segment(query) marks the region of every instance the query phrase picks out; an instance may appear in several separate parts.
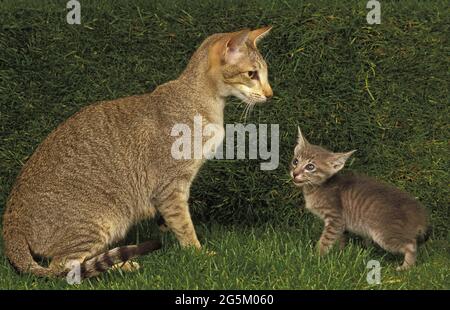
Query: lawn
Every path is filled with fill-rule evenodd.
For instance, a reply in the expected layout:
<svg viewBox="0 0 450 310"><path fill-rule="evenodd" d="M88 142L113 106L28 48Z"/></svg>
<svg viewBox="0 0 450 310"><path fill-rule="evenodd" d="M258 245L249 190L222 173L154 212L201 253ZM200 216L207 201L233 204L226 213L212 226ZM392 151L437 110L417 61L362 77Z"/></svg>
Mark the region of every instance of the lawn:
<svg viewBox="0 0 450 310"><path fill-rule="evenodd" d="M130 232L126 244L153 238L162 238L164 245L162 250L138 260L143 268L135 273L110 272L72 287L63 280L50 280L15 274L0 249L0 288L11 289L350 289L450 289L449 172L450 105L449 100L449 59L450 17L447 1L382 1L381 25L368 25L366 21L366 1L218 1L214 0L198 1L82 1L81 25L67 25L65 1L2 0L0 4L0 207L1 214L14 180L23 164L43 139L62 121L92 102L148 92L179 74L198 45L210 34L268 25L275 26L270 34L259 46L269 65L270 79L275 95L271 101L255 108L247 119L248 123L280 124L280 166L274 171L260 171L259 160L211 160L202 168L191 190L191 211L202 244L216 256L180 249L173 235L160 233L152 221L143 223ZM402 260L375 247L367 247L354 237L344 251L335 250L324 258L317 257L314 246L320 235L322 222L303 210L303 198L289 180L288 167L295 142L297 124L301 126L310 141L338 151L358 149L347 168L371 175L412 193L430 210L433 232L430 241L420 249L417 267L402 274L394 270ZM381 285L368 284L366 263L372 259L379 260L382 267ZM243 106L231 99L226 109L226 123L242 122Z"/></svg>

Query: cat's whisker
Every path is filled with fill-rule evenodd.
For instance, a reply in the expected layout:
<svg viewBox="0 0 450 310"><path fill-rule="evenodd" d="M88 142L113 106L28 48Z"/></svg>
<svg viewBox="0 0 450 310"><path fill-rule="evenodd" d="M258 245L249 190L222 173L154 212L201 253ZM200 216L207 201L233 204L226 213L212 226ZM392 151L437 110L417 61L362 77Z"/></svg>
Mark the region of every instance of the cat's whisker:
<svg viewBox="0 0 450 310"><path fill-rule="evenodd" d="M250 109L250 105L249 103L246 110L245 118L245 122L246 124L247 120L249 113Z"/></svg>
<svg viewBox="0 0 450 310"><path fill-rule="evenodd" d="M246 121L247 119L251 114L251 112L253 108L254 104L250 103L248 106L246 117Z"/></svg>
<svg viewBox="0 0 450 310"><path fill-rule="evenodd" d="M242 121L244 119L245 121L245 113L248 107L248 104L244 102L240 102L243 104L245 104L245 106L242 112L240 117L240 121Z"/></svg>
<svg viewBox="0 0 450 310"><path fill-rule="evenodd" d="M248 114L250 109L250 104L248 104L246 108L244 119L245 124L247 121Z"/></svg>
<svg viewBox="0 0 450 310"><path fill-rule="evenodd" d="M241 119L241 121L243 117L243 122L244 120L245 124L248 116L249 110L251 107L251 103L245 103L246 105L243 112L242 111Z"/></svg>
<svg viewBox="0 0 450 310"><path fill-rule="evenodd" d="M254 103L253 103L250 108L249 116L251 114L255 105Z"/></svg>

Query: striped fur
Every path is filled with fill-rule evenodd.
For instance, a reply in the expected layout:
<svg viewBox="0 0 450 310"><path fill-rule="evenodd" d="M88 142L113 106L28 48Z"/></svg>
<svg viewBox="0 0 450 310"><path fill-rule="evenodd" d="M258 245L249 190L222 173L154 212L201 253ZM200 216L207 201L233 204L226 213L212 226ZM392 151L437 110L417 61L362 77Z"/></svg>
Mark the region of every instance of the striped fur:
<svg viewBox="0 0 450 310"><path fill-rule="evenodd" d="M139 256L142 256L161 248L161 243L158 241L148 241L137 245L133 245L118 247L96 256L87 260L81 264L81 276L83 279L93 277L98 275L101 273L106 271L116 264L128 261Z"/></svg>
<svg viewBox="0 0 450 310"><path fill-rule="evenodd" d="M220 134L224 132L224 110L227 97L232 96L238 97L247 103L247 108L265 101L273 95L268 79L267 65L255 45L271 28L266 27L260 29L214 34L205 39L193 55L184 71L176 79L158 86L153 92L95 103L87 106L66 120L50 133L25 163L9 195L3 217L4 254L17 270L41 276L54 276L63 273L68 263L84 263L86 276L105 269L117 260L116 253L102 254L109 246L124 239L128 231L138 222L152 218L159 213L170 231L174 233L182 247L201 248L191 217L188 203L191 184L206 158L177 159L172 153L172 147L177 138L172 134L175 124L186 124L193 132L195 116L201 116L205 126L212 125ZM33 255L52 259L49 269L39 266L33 259ZM210 139L203 136L204 143Z"/></svg>
<svg viewBox="0 0 450 310"><path fill-rule="evenodd" d="M418 243L426 241L430 232L427 212L415 199L408 194L387 184L382 183L367 177L353 174L341 175L337 174L343 167L347 159L354 152L342 153L333 153L321 147L308 143L299 130L299 137L291 167L291 175L296 186L302 188L305 200L306 209L310 211L322 219L325 223L323 231L318 243L319 253L324 256L338 240L342 249L345 244L344 232L349 231L373 241L388 252L404 254L404 262L397 270L406 270L415 264Z"/></svg>
<svg viewBox="0 0 450 310"><path fill-rule="evenodd" d="M113 266L120 263L124 263L136 257L145 255L161 248L161 242L154 240L151 241L147 241L137 245L132 245L117 247L108 251L83 261L82 259L72 259L68 258L63 261L53 261L48 268L41 266L34 260L32 255L27 246L23 244L17 244L17 249L22 250L22 249L26 250L22 253L23 261L27 261L27 265L19 265L14 261L9 260L15 270L20 273L26 271L40 277L65 277L74 265L71 264L76 263L80 265L80 275L82 279L96 276L109 269ZM25 242L24 238L18 238L18 240L22 240Z"/></svg>

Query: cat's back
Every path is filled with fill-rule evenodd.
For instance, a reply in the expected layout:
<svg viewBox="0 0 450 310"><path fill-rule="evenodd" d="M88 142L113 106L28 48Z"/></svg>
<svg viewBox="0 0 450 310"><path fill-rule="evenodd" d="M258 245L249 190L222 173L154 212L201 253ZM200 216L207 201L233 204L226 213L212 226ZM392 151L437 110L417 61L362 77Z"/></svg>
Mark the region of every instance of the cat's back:
<svg viewBox="0 0 450 310"><path fill-rule="evenodd" d="M71 199L80 191L87 195L95 188L106 188L110 187L112 192L119 187L120 178L126 179L132 164L131 158L134 154L133 141L138 141L144 139L151 139L151 135L157 136L155 131L158 127L157 108L152 93L111 100L92 104L83 108L63 122L48 135L26 162L21 171L10 194L7 205L16 205L28 202L38 203L56 196ZM137 131L139 124L145 121L148 125L145 129L145 135ZM155 108L154 113L148 113L149 108L152 104Z"/></svg>
<svg viewBox="0 0 450 310"><path fill-rule="evenodd" d="M191 112L186 104L182 107L183 92L188 91L188 86L183 85L175 79L159 86L152 92L113 100L94 103L83 108L56 127L41 143L23 166L10 193L7 203L7 210L12 206L17 210L26 205L44 205L85 200L88 204L102 196L113 203L125 203L124 199L132 200L139 196L144 201L157 184L160 178L157 171L169 171L174 165L170 155L172 139L170 130L174 123L184 123Z"/></svg>
<svg viewBox="0 0 450 310"><path fill-rule="evenodd" d="M118 99L111 101L105 101L92 104L81 109L59 125L50 133L38 147L25 165L25 169L32 166L36 169L45 164L50 164L54 166L59 158L64 162L68 162L76 155L82 156L97 153L98 148L108 152L107 145L122 140L126 140L126 135L138 119L144 103L149 95L142 95Z"/></svg>

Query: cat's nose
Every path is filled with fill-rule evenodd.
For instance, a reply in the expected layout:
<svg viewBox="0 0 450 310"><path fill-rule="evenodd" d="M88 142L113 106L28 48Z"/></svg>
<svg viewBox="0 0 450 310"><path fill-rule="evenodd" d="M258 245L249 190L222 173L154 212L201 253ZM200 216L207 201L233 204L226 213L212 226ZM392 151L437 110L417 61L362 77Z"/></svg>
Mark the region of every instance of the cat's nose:
<svg viewBox="0 0 450 310"><path fill-rule="evenodd" d="M264 94L264 96L268 99L272 98L273 96L273 92L270 86L267 87L263 90Z"/></svg>

